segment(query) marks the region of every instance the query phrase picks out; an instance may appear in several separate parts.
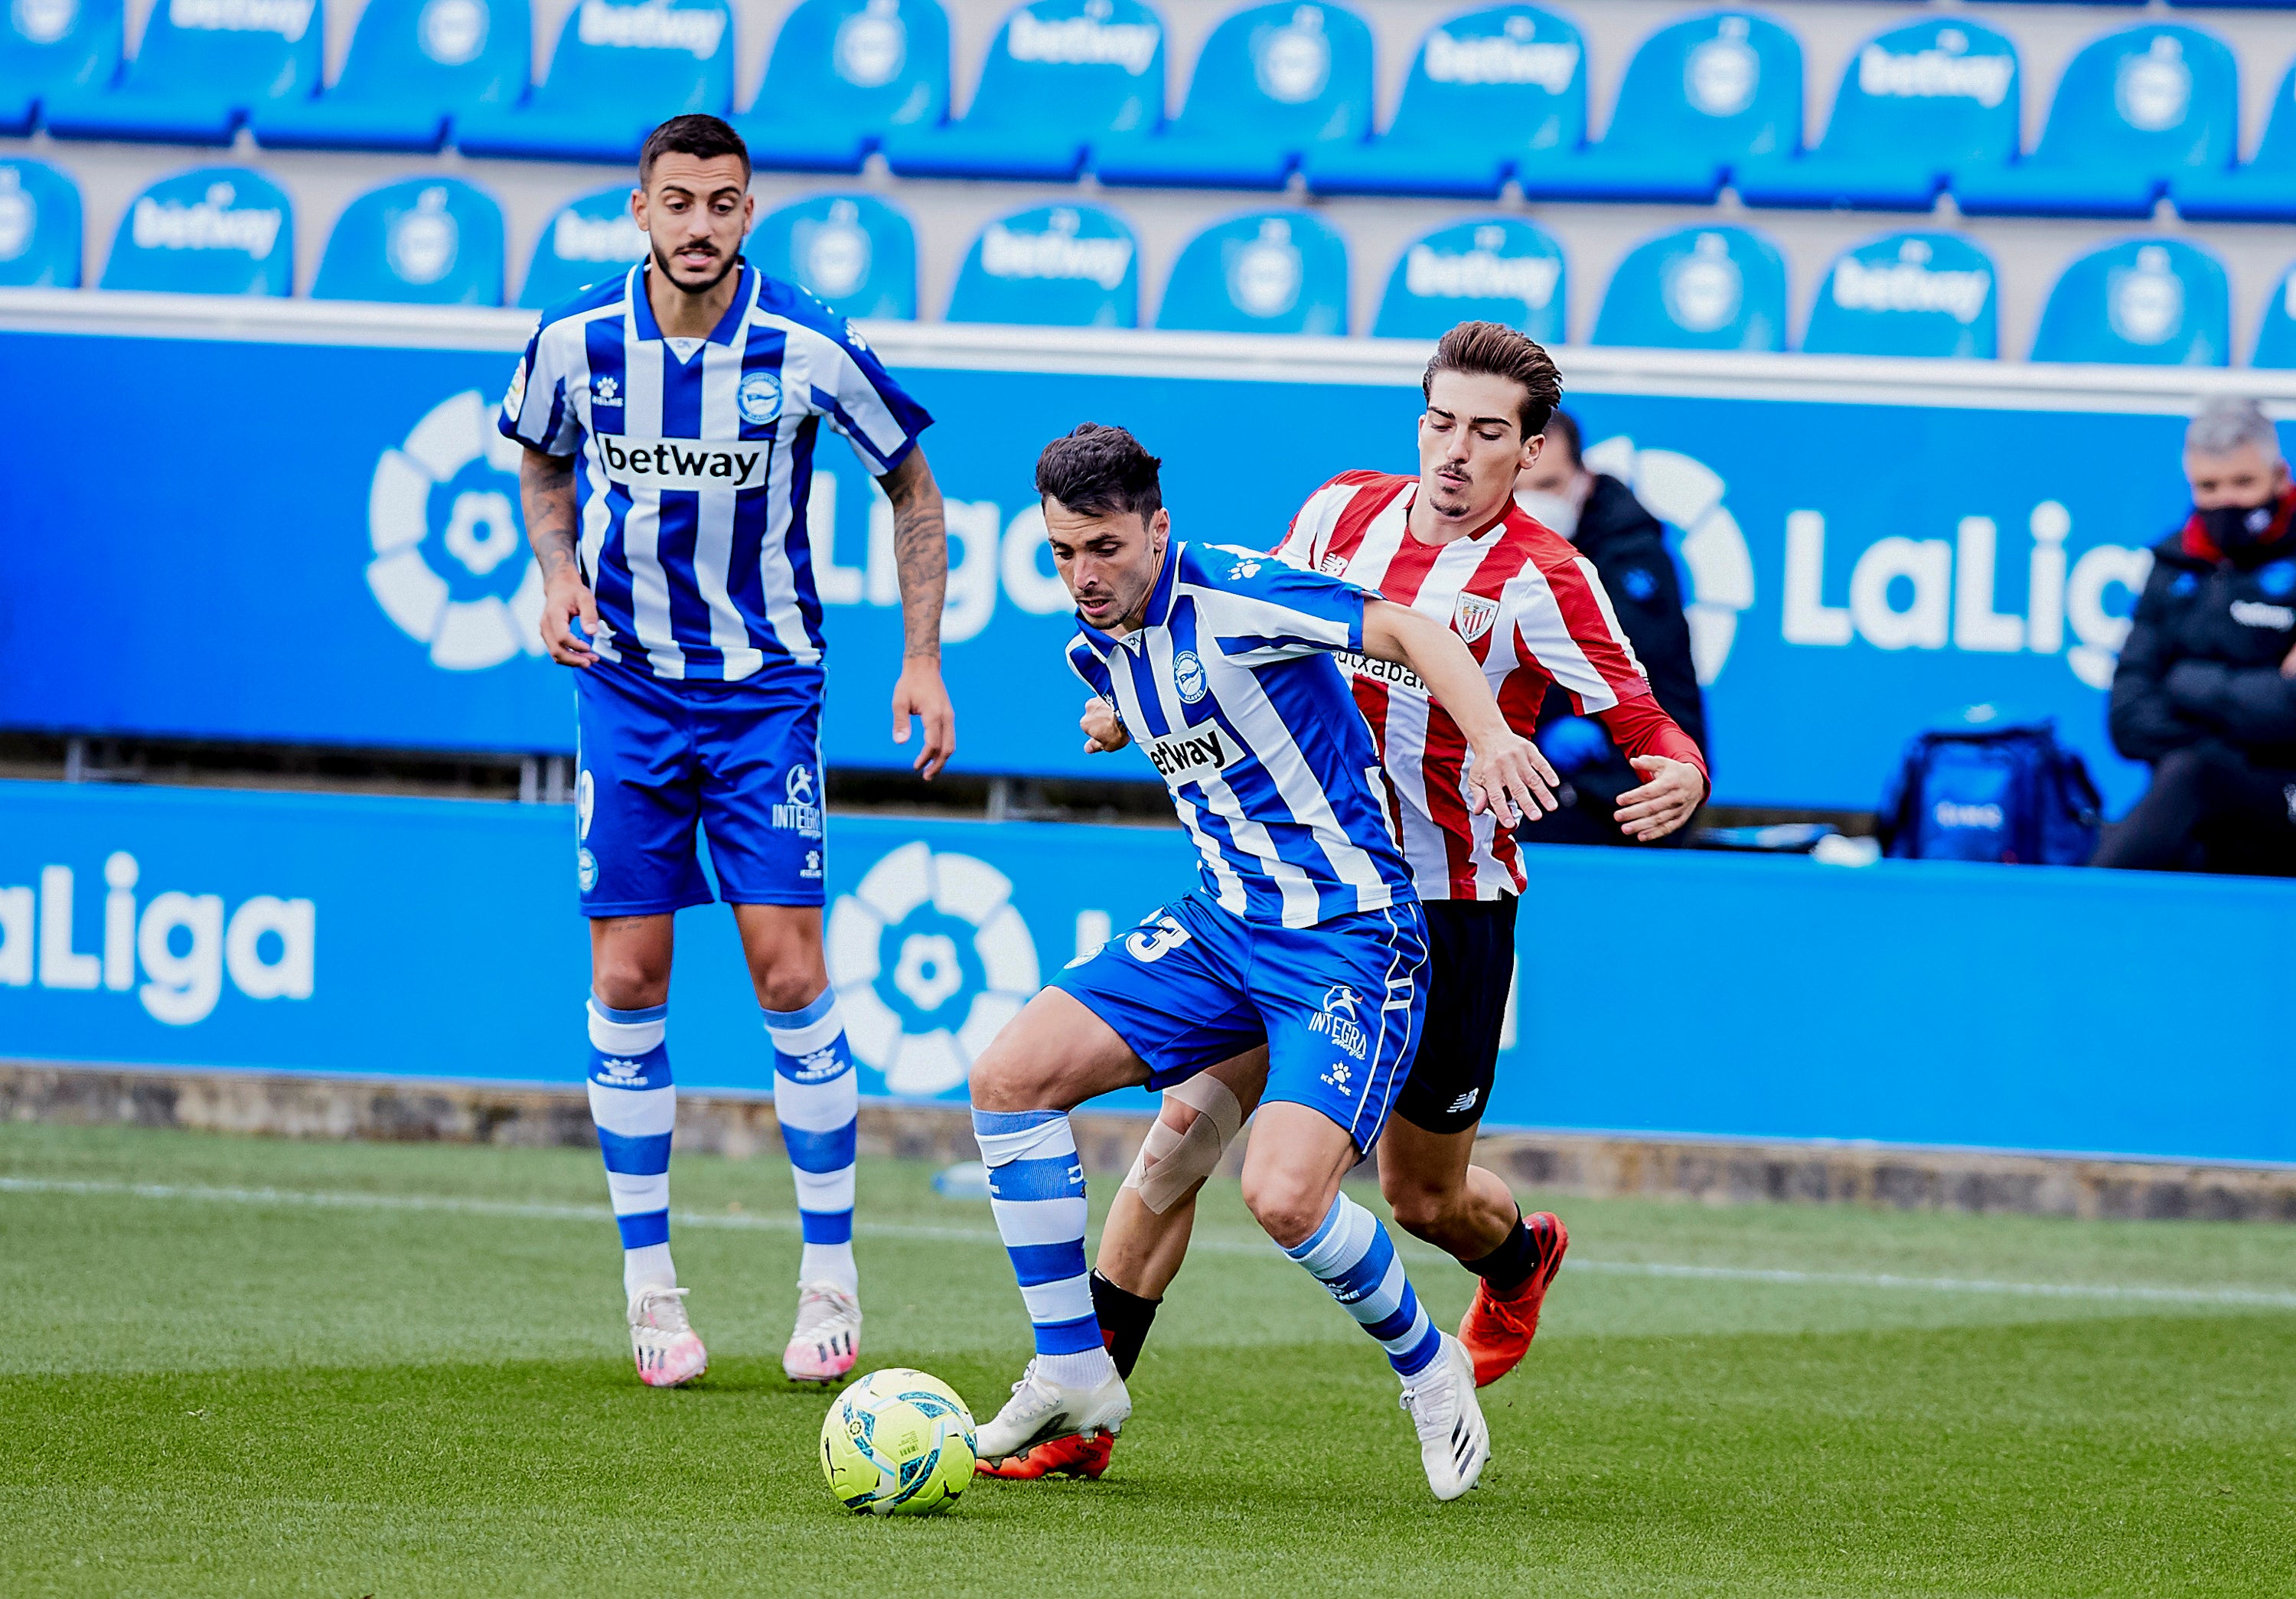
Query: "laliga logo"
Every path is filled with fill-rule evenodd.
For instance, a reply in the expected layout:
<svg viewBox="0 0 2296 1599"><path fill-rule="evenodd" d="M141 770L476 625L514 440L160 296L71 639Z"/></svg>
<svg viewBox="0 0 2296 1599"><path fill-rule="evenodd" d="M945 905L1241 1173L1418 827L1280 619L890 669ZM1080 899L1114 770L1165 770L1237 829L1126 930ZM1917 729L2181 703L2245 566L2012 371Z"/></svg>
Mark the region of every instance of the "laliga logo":
<svg viewBox="0 0 2296 1599"><path fill-rule="evenodd" d="M1753 604L1755 591L1752 560L1744 536L1723 501L1726 486L1720 477L1699 461L1673 451L1637 448L1624 436L1608 439L1583 452L1587 470L1620 479L1655 516L1681 532L1680 554L1692 583L1686 611L1697 679L1703 686L1718 678L1732 647L1739 614Z"/></svg>
<svg viewBox="0 0 2296 1599"><path fill-rule="evenodd" d="M366 570L367 583L385 613L406 635L428 646L433 665L450 671L479 670L543 651L537 629L544 592L538 567L529 560L517 506L519 447L494 427L490 407L479 392L470 390L444 401L418 422L400 447L384 451L370 488L369 529L374 557Z"/></svg>
<svg viewBox="0 0 2296 1599"><path fill-rule="evenodd" d="M972 1062L1041 985L1036 947L1026 923L1010 902L1010 879L981 860L915 842L896 849L879 859L851 894L840 896L831 909L826 933L827 965L856 1059L884 1075L886 1088L895 1094L927 1096L944 1093L964 1083Z"/></svg>

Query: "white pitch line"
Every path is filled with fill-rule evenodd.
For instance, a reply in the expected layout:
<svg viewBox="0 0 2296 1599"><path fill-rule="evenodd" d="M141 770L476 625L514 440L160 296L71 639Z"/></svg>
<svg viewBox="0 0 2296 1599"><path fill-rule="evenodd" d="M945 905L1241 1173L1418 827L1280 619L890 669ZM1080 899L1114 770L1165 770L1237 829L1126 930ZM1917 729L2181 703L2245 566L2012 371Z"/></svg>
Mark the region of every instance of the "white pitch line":
<svg viewBox="0 0 2296 1599"><path fill-rule="evenodd" d="M1570 1267L1602 1275L1749 1283L1793 1286L1931 1292L2060 1299L2296 1309L2296 1292L2238 1288L2058 1283L1611 1260L1573 1255ZM611 1218L605 1207L492 1201L471 1198L0 1177L0 1193L65 1194L387 1211L439 1212L598 1224ZM1002 1246L993 1229L915 1224L856 1223L857 1234L890 1239L922 1239ZM794 1216L676 1211L671 1219L679 1226L788 1233L799 1230ZM1223 1255L1273 1255L1268 1241L1199 1235L1191 1250ZM1406 1252L1431 1262L1450 1258L1414 1245Z"/></svg>

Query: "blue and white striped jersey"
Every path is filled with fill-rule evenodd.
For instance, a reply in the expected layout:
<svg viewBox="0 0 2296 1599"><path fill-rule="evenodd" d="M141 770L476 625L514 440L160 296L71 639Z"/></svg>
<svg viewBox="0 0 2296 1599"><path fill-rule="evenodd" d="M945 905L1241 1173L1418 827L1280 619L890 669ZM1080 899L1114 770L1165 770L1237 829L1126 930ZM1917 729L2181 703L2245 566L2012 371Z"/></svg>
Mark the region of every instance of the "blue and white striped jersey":
<svg viewBox="0 0 2296 1599"><path fill-rule="evenodd" d="M1079 619L1068 657L1093 691L1111 701L1134 740L1168 782L1177 814L1197 843L1205 890L1227 911L1247 921L1308 928L1336 916L1409 902L1416 897L1383 808L1380 757L1334 652L1361 652L1366 590L1242 547L1173 544L1149 598L1144 626L1119 638Z"/></svg>
<svg viewBox="0 0 2296 1599"><path fill-rule="evenodd" d="M554 455L580 455L576 473L581 568L595 595L602 626L597 653L666 680L739 681L773 662L818 663L824 645L807 521L815 439L822 420L846 436L872 475L882 476L906 458L931 417L903 391L851 328L802 291L743 265L733 304L708 340L669 341L660 332L644 291L643 261L622 277L596 286L546 312L512 379L498 424L504 435Z"/></svg>

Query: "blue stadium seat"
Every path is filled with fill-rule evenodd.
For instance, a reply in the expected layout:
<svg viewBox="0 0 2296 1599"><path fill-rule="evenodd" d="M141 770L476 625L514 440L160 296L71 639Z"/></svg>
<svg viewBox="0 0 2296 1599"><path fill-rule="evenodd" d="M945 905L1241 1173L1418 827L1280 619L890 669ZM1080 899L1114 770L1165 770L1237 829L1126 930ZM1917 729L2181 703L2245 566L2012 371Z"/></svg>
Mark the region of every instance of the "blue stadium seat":
<svg viewBox="0 0 2296 1599"><path fill-rule="evenodd" d="M1432 231L1408 245L1390 275L1373 331L1375 337L1422 339L1437 338L1461 321L1480 320L1507 324L1546 343L1559 343L1565 340L1567 272L1563 253L1551 234L1527 222L1509 217L1467 220Z"/></svg>
<svg viewBox="0 0 2296 1599"><path fill-rule="evenodd" d="M1786 29L1754 12L1722 10L1663 27L1644 43L1629 64L1603 143L1581 152L1519 164L1516 175L1526 196L1533 198L1711 203L1734 165L1750 158L1791 154L1800 149L1803 110L1802 66L1799 44Z"/></svg>
<svg viewBox="0 0 2296 1599"><path fill-rule="evenodd" d="M20 136L31 131L42 99L66 91L91 91L108 86L117 75L122 54L122 13L119 0L14 0L0 20L0 135Z"/></svg>
<svg viewBox="0 0 2296 1599"><path fill-rule="evenodd" d="M1202 48L1182 115L1156 134L1111 140L1095 148L1094 168L1103 184L1281 189L1307 151L1322 141L1361 141L1369 131L1374 101L1374 42L1362 19L1339 6L1279 0L1235 13L1219 24Z"/></svg>
<svg viewBox="0 0 2296 1599"><path fill-rule="evenodd" d="M964 119L931 127L898 127L889 131L881 145L893 170L902 175L1068 181L1077 177L1088 148L1112 135L1152 130L1163 119L1165 51L1162 22L1141 0L1030 0L1010 12L993 41L972 102Z"/></svg>
<svg viewBox="0 0 2296 1599"><path fill-rule="evenodd" d="M1578 149L1585 138L1587 92L1584 41L1576 27L1562 16L1530 4L1508 4L1454 17L1428 31L1411 68L1396 115L1385 134L1367 142L1317 144L1302 162L1310 188L1322 194L1403 194L1495 199L1518 161Z"/></svg>
<svg viewBox="0 0 2296 1599"><path fill-rule="evenodd" d="M285 192L272 179L246 167L216 166L191 169L152 184L131 202L118 228L100 284L103 289L212 294L285 296L291 292L294 245L293 208Z"/></svg>
<svg viewBox="0 0 2296 1599"><path fill-rule="evenodd" d="M456 146L468 154L622 163L634 160L647 132L672 116L692 111L726 115L731 105L734 60L733 18L725 0L647 0L630 5L610 0L578 0L559 35L548 77L521 106L480 106L457 118L452 134Z"/></svg>
<svg viewBox="0 0 2296 1599"><path fill-rule="evenodd" d="M1168 279L1156 324L1161 330L1341 335L1349 332L1349 277L1346 242L1313 212L1287 209L1248 213L1206 228L1185 246Z"/></svg>
<svg viewBox="0 0 2296 1599"><path fill-rule="evenodd" d="M2182 217L2194 220L2296 222L2296 65L2292 65L2277 87L2266 132L2251 162L2231 170L2196 168L2177 173L2171 180L2171 197Z"/></svg>
<svg viewBox="0 0 2296 1599"><path fill-rule="evenodd" d="M1966 18L1919 20L1887 30L1865 42L1844 70L1823 143L1805 156L1755 156L1734 166L1731 182L1742 199L1751 206L1929 210L1954 166L2005 165L2019 149L2020 76L2016 48L2004 34Z"/></svg>
<svg viewBox="0 0 2296 1599"><path fill-rule="evenodd" d="M732 119L758 167L806 171L857 172L887 128L939 125L945 119L948 100L949 36L947 18L936 0L805 0L783 22L768 60L763 84L750 111Z"/></svg>
<svg viewBox="0 0 2296 1599"><path fill-rule="evenodd" d="M1613 273L1598 313L1593 344L1666 348L1776 351L1785 348L1787 305L1785 261L1775 245L1760 234L1734 226L1687 228L1649 240L1628 253Z"/></svg>
<svg viewBox="0 0 2296 1599"><path fill-rule="evenodd" d="M353 201L334 225L310 292L311 298L436 305L501 306L504 293L504 222L500 209L488 194L461 180L438 176L403 180L372 191Z"/></svg>
<svg viewBox="0 0 2296 1599"><path fill-rule="evenodd" d="M765 274L799 284L842 316L914 320L917 310L916 246L913 226L902 212L882 201L865 194L822 194L779 208L758 220L745 249L750 259Z"/></svg>
<svg viewBox="0 0 2296 1599"><path fill-rule="evenodd" d="M2162 190L2181 169L2226 168L2235 152L2238 121L2237 69L2230 49L2210 34L2180 24L2145 24L2111 33L2083 48L2068 66L2060 82L2041 142L2031 156L2012 165L1956 168L1950 184L1961 210L1973 215L2046 215L2148 218Z"/></svg>
<svg viewBox="0 0 2296 1599"><path fill-rule="evenodd" d="M2226 270L2211 253L2194 244L2174 239L2135 239L2097 249L2070 264L2049 293L2032 349L2032 361L2225 366L2229 359L2229 305Z"/></svg>
<svg viewBox="0 0 2296 1599"><path fill-rule="evenodd" d="M0 287L78 288L81 280L82 209L78 192L69 177L45 163L30 160L0 160Z"/></svg>
<svg viewBox="0 0 2296 1599"><path fill-rule="evenodd" d="M1837 257L1819 289L1801 348L1813 354L1990 359L1998 355L1997 275L1992 259L1979 245L1959 235L1931 232L1891 234L1853 247Z"/></svg>
<svg viewBox="0 0 2296 1599"><path fill-rule="evenodd" d="M1061 203L1017 211L988 223L972 246L958 273L947 321L1074 327L1136 327L1138 317L1138 249L1131 229L1120 217L1101 207Z"/></svg>
<svg viewBox="0 0 2296 1599"><path fill-rule="evenodd" d="M43 99L42 120L52 134L63 137L152 141L226 145L252 109L274 102L309 97L321 81L323 9L318 0L167 0L152 7L135 56L111 86L59 89Z"/></svg>
<svg viewBox="0 0 2296 1599"><path fill-rule="evenodd" d="M527 94L532 50L529 0L371 0L360 18L338 81L316 98L274 103L257 110L250 120L255 139L267 147L436 152L444 143L449 120L481 105L507 108Z"/></svg>
<svg viewBox="0 0 2296 1599"><path fill-rule="evenodd" d="M2251 365L2260 368L2296 369L2296 265L2292 265L2271 289L2264 305Z"/></svg>
<svg viewBox="0 0 2296 1599"><path fill-rule="evenodd" d="M617 276L647 254L647 241L630 213L630 186L624 184L607 186L567 202L550 217L538 236L517 302L523 308L544 310L611 276Z"/></svg>

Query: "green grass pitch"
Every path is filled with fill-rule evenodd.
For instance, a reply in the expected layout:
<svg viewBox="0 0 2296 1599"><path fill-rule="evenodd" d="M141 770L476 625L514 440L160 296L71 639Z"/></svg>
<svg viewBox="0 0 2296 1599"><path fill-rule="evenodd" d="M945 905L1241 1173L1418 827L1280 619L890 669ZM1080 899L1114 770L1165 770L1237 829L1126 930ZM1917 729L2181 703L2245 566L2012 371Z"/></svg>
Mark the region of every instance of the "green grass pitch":
<svg viewBox="0 0 2296 1599"><path fill-rule="evenodd" d="M654 1393L634 1382L620 1321L618 1259L595 1156L580 1152L305 1144L183 1134L11 1127L0 1144L0 1594L184 1595L1045 1594L2044 1595L2296 1593L2296 1229L1557 1200L1575 1242L1529 1360L1486 1395L1496 1449L1480 1491L1448 1507L1432 1503L1379 1352L1317 1287L1259 1239L1230 1185L1210 1195L1197 1253L1174 1290L1135 1383L1135 1419L1102 1483L977 1484L945 1519L857 1520L831 1500L814 1459L825 1398L781 1379L797 1244L783 1164L681 1156L673 1175L677 1262L714 1365L694 1390ZM860 1177L866 1368L900 1363L931 1369L990 1414L1026 1357L1027 1325L984 1203L939 1198L920 1166L875 1161ZM1438 1317L1456 1322L1467 1277L1414 1244L1406 1257Z"/></svg>

